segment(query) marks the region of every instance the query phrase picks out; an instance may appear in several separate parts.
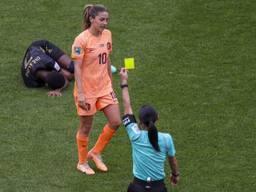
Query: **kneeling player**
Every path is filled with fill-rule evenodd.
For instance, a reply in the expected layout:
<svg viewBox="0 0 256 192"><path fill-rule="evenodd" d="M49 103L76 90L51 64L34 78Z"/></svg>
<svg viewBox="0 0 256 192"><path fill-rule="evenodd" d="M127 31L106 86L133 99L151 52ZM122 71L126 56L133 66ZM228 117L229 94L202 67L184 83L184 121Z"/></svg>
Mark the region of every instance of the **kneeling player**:
<svg viewBox="0 0 256 192"><path fill-rule="evenodd" d="M61 96L61 92L64 88L68 86L69 82L74 78L74 64L70 57L65 54L62 50L52 43L46 40L39 40L33 42L28 48L23 59L22 64L21 73L23 78L24 84L28 87L32 88L37 87L41 87L45 86L52 90L48 92L48 96Z"/></svg>

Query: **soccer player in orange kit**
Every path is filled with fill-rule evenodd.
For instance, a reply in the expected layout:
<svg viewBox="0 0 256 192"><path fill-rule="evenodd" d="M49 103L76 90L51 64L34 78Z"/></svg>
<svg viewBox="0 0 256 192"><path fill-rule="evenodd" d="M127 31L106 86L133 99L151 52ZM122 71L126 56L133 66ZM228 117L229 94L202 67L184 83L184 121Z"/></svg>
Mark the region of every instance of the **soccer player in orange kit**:
<svg viewBox="0 0 256 192"><path fill-rule="evenodd" d="M120 125L121 121L118 101L113 90L112 83L111 65L109 56L112 50L112 37L111 33L107 28L109 17L108 10L102 5L87 5L84 7L83 18L83 23L84 31L76 37L72 46L72 58L75 64L75 80L74 95L77 113L80 118L80 125L76 135L79 161L77 165L78 170L89 175L95 174L94 170L88 165L88 160L93 160L99 170L106 172L108 169L104 163L100 155ZM103 111L108 121L104 127L94 147L88 152L89 135L92 128L93 117L97 110Z"/></svg>

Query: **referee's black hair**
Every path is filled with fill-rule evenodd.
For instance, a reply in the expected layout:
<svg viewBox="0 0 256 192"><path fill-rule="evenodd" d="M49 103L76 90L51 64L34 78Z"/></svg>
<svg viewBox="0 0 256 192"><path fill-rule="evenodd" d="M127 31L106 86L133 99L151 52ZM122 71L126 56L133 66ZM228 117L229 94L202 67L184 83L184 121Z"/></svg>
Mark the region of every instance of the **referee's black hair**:
<svg viewBox="0 0 256 192"><path fill-rule="evenodd" d="M139 112L139 118L142 123L148 128L148 137L151 144L155 150L159 152L160 150L158 142L158 131L155 125L156 120L157 122L158 116L158 115L156 111L153 107L148 105L143 105L145 106L142 106Z"/></svg>
<svg viewBox="0 0 256 192"><path fill-rule="evenodd" d="M98 14L100 12L108 12L107 8L105 6L98 4L94 5L92 4L89 4L85 5L83 12L83 29L85 30L89 28L90 28L91 24L90 17L95 18Z"/></svg>

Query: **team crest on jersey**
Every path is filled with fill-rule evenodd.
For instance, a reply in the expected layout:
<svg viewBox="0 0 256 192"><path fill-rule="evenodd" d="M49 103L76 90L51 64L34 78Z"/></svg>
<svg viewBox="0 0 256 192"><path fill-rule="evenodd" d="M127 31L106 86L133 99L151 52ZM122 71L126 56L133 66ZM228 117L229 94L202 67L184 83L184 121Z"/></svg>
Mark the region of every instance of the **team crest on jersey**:
<svg viewBox="0 0 256 192"><path fill-rule="evenodd" d="M77 55L80 55L81 53L81 48L79 47L74 47L74 50Z"/></svg>
<svg viewBox="0 0 256 192"><path fill-rule="evenodd" d="M107 44L107 49L110 50L111 50L111 43L109 41Z"/></svg>

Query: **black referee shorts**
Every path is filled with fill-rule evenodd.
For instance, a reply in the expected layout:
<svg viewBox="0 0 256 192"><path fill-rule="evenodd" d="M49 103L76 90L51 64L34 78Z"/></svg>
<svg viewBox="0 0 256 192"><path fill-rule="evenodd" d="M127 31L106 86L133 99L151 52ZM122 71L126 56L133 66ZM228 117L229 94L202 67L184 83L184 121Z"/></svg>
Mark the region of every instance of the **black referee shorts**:
<svg viewBox="0 0 256 192"><path fill-rule="evenodd" d="M127 192L167 192L167 190L164 183L164 180L152 181L148 182L143 180L137 179L139 178L134 178L133 182L128 186L128 188Z"/></svg>

